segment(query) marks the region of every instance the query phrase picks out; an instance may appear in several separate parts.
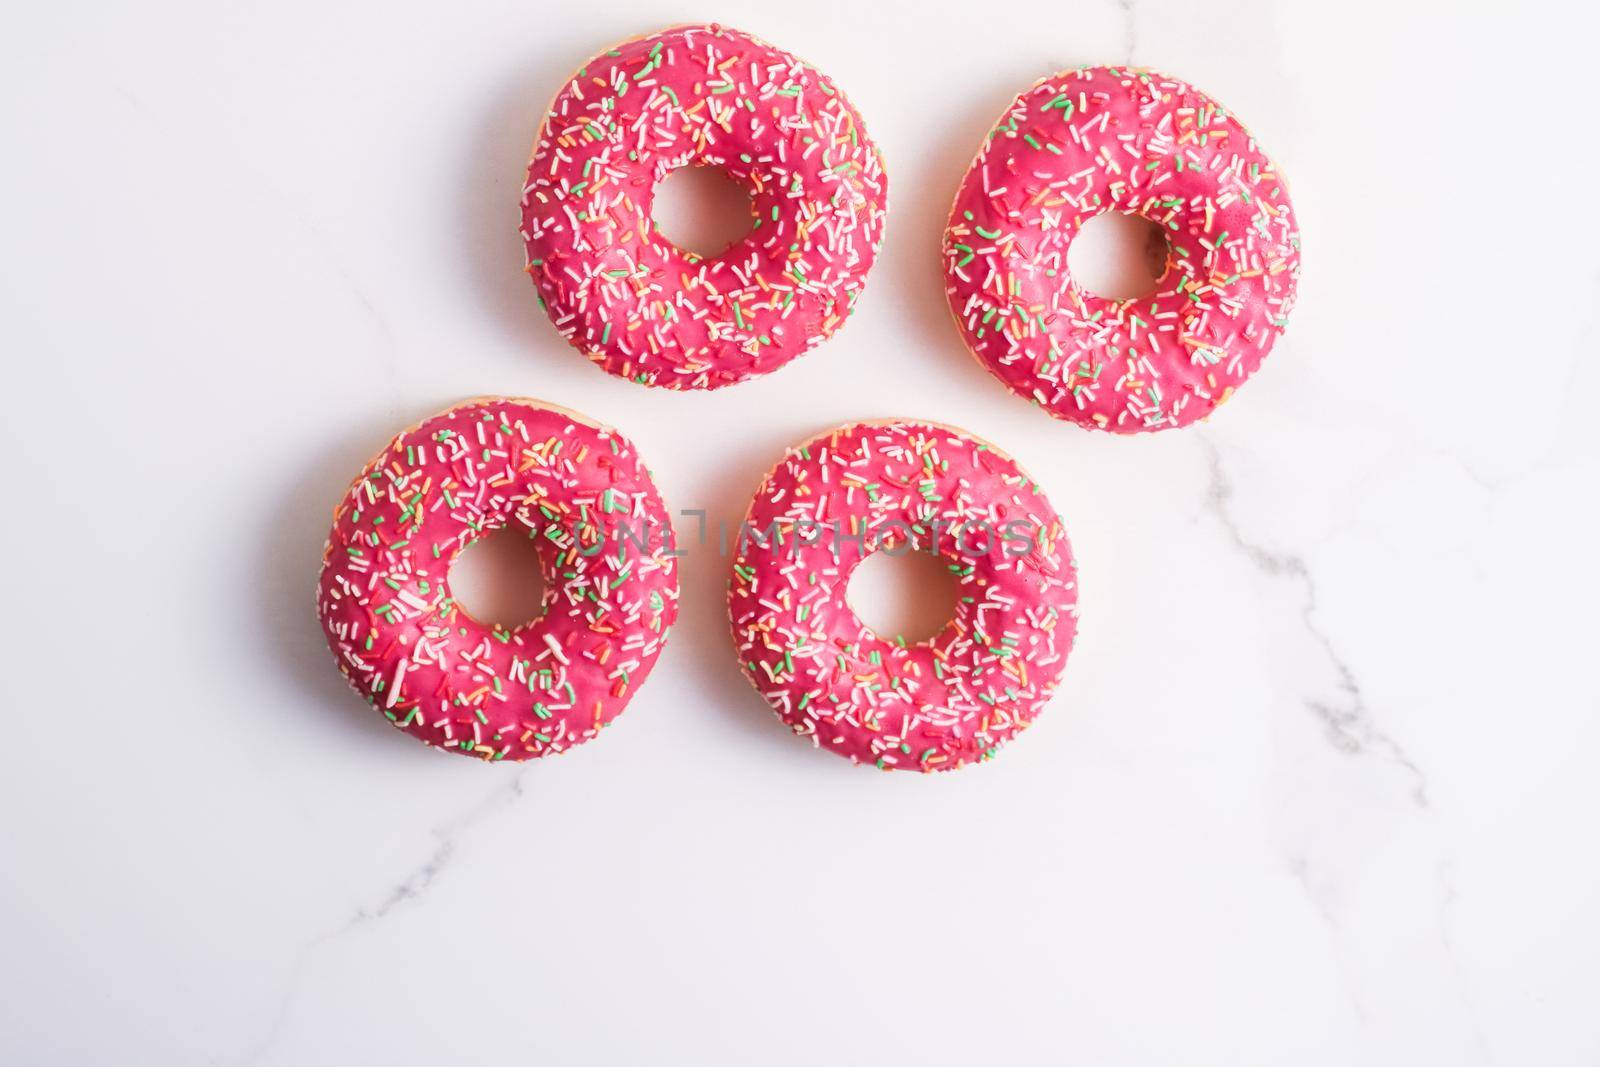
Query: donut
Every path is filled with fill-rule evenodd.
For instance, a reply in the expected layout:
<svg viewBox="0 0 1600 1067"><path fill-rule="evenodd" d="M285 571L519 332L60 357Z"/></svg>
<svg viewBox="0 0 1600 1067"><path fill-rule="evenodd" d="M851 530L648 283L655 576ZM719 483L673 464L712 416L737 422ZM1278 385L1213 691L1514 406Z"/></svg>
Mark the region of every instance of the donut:
<svg viewBox="0 0 1600 1067"><path fill-rule="evenodd" d="M729 587L729 617L743 670L780 719L819 748L884 769L945 771L986 759L1035 719L1059 681L1076 633L1076 567L1063 524L1039 488L1008 455L952 427L920 421L879 421L842 426L793 448L762 482L742 527ZM958 577L959 598L953 618L937 636L915 645L881 636L864 624L847 603L846 592L854 568L875 551L934 551Z"/></svg>
<svg viewBox="0 0 1600 1067"><path fill-rule="evenodd" d="M620 44L591 61L555 96L535 145L522 195L522 229L529 272L552 323L571 344L611 374L649 385L678 389L715 389L775 370L830 336L853 310L883 234L887 187L881 160L856 111L828 78L795 57L745 33L714 25L681 26ZM749 192L753 216L750 233L718 255L707 258L679 249L659 233L651 217L655 186L671 171L689 165L718 166Z"/></svg>
<svg viewBox="0 0 1600 1067"><path fill-rule="evenodd" d="M1255 371L1283 331L1295 300L1301 245L1285 181L1245 128L1215 101L1185 83L1160 73L1119 67L1088 67L1048 76L1014 99L961 182L943 242L947 298L970 350L1003 384L1057 418L1124 434L1185 426L1208 415ZM1067 248L1088 218L1111 211L1139 215L1159 225L1169 244L1164 271L1153 295L1118 302L1090 293L1074 281L1068 269Z"/></svg>
<svg viewBox="0 0 1600 1067"><path fill-rule="evenodd" d="M429 745L486 760L523 760L558 753L593 737L621 713L655 664L678 608L678 581L671 523L652 478L627 438L572 412L531 399L478 398L455 406L399 434L358 476L335 510L318 582L317 611L328 643L346 680L396 727ZM540 617L510 629L477 621L451 595L449 567L465 546L512 523L536 541L546 589Z"/></svg>

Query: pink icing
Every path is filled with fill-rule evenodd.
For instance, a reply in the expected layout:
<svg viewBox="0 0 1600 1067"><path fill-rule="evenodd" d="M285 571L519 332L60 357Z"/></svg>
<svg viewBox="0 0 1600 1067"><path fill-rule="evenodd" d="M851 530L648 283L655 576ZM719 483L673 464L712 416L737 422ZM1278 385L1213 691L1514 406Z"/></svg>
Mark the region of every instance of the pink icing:
<svg viewBox="0 0 1600 1067"><path fill-rule="evenodd" d="M792 450L764 480L751 506L729 587L729 608L734 637L747 676L784 722L822 749L887 769L948 770L982 759L1033 721L1059 681L1076 632L1076 570L1064 526L1043 494L1009 457L953 428L921 422L859 423L821 435ZM874 634L847 605L846 592L852 571L872 550L930 549L948 562L959 579L960 602L948 627L927 642L909 645Z"/></svg>
<svg viewBox="0 0 1600 1067"><path fill-rule="evenodd" d="M1094 67L1049 76L1015 99L961 183L944 242L948 299L968 343L981 362L1011 390L1036 402L1052 415L1092 427L1130 433L1187 425L1209 414L1255 371L1283 330L1294 302L1300 261L1298 233L1284 180L1242 125L1209 97L1181 81L1149 71ZM1118 302L1090 294L1070 278L1066 250L1084 221L1107 210L1137 214L1161 224L1170 249L1164 274L1153 296Z"/></svg>
<svg viewBox="0 0 1600 1067"><path fill-rule="evenodd" d="M675 388L716 388L775 370L831 335L852 311L883 232L887 187L880 159L856 112L826 77L793 56L741 32L713 25L679 27L619 45L586 66L556 95L535 146L522 199L522 225L531 276L552 321L568 341L607 371L642 383ZM652 207L655 185L670 171L689 164L717 166L746 187L752 200L753 230L715 258L702 258L678 249L654 230Z"/></svg>
<svg viewBox="0 0 1600 1067"><path fill-rule="evenodd" d="M431 745L490 760L522 760L559 752L593 737L622 712L631 694L646 680L677 614L678 585L670 522L654 484L631 444L615 432L531 400L479 399L456 406L400 434L358 477L334 513L318 587L318 613L330 646L349 682L397 727ZM448 584L449 567L462 548L489 532L514 521L537 540L547 589L541 617L511 630L480 623L455 604Z"/></svg>

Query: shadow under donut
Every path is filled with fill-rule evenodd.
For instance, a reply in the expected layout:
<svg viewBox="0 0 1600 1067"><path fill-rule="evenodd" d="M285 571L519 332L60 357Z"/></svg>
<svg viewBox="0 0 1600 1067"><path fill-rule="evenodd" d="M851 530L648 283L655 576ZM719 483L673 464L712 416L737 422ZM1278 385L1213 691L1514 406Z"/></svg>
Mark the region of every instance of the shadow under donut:
<svg viewBox="0 0 1600 1067"><path fill-rule="evenodd" d="M380 735L403 742L405 747L422 753L425 749L393 728L346 682L322 633L316 613L316 592L323 551L334 509L362 469L405 424L388 415L373 413L353 424L340 427L334 440L316 451L314 460L295 472L284 490L268 499L270 509L260 522L262 534L253 587L246 592L266 617L265 652L297 697L282 709L286 714L303 715L322 743L375 743Z"/></svg>
<svg viewBox="0 0 1600 1067"><path fill-rule="evenodd" d="M525 270L526 253L520 233L520 198L531 152L547 107L557 91L589 56L563 53L558 55L529 54L510 71L473 125L474 133L461 175L459 198L461 247L465 270L494 321L503 324L522 349L565 359L579 358L548 322Z"/></svg>

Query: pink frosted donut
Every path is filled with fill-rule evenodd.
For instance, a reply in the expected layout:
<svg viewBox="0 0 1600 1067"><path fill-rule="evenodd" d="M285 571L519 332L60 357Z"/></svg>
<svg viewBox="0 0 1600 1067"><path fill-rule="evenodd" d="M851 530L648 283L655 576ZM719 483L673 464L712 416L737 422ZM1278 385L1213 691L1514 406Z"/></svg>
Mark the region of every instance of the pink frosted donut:
<svg viewBox="0 0 1600 1067"><path fill-rule="evenodd" d="M1144 70L1092 66L1047 77L1016 98L978 155L957 193L944 244L948 299L971 351L1007 387L1061 419L1126 434L1182 426L1207 416L1256 370L1284 328L1296 294L1300 258L1298 233L1284 180L1244 127L1217 103L1184 82ZM1170 246L1165 271L1153 296L1111 301L1087 292L1069 276L1066 250L1085 220L1107 211L1137 214L1160 224Z"/></svg>
<svg viewBox="0 0 1600 1067"><path fill-rule="evenodd" d="M746 675L785 723L819 747L884 769L947 770L990 757L995 749L1031 723L1055 689L1076 632L1076 569L1063 524L1040 490L1007 455L957 429L924 422L889 421L849 425L814 438L792 450L765 478L751 505L730 580L729 607L734 637ZM933 550L958 574L960 594L955 616L940 634L914 646L877 635L847 606L846 591L853 570L868 554L879 551Z"/></svg>
<svg viewBox="0 0 1600 1067"><path fill-rule="evenodd" d="M620 44L583 68L555 97L535 146L522 199L522 229L531 275L552 321L569 342L608 372L642 383L678 389L716 388L775 370L831 335L854 308L883 232L887 185L879 155L856 112L827 78L795 57L744 33L714 25L678 27ZM750 192L754 225L748 236L711 259L684 252L662 237L652 222L653 189L668 172L690 164L720 167Z"/></svg>
<svg viewBox="0 0 1600 1067"><path fill-rule="evenodd" d="M366 467L335 510L318 586L318 612L327 639L347 680L397 727L426 743L487 760L522 760L560 752L593 737L619 714L654 665L677 611L678 585L670 521L652 479L630 443L614 431L539 401L482 397L449 409L400 434ZM478 622L454 602L447 578L459 551L487 533L515 521L537 541L546 587L541 617L510 630Z"/></svg>

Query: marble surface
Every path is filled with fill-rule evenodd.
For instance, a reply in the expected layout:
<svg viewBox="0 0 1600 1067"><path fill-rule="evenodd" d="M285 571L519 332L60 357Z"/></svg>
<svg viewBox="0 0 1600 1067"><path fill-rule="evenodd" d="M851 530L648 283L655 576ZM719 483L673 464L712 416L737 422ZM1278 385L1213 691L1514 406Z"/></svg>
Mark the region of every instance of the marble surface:
<svg viewBox="0 0 1600 1067"><path fill-rule="evenodd" d="M0 45L0 130L5 148L0 336L8 412L0 428L7 600L0 622L7 742L0 750L0 1062L11 1064L943 1063L1583 1065L1600 1062L1595 653L1600 435L1587 401L1600 383L1595 216L1584 192L1599 163L1590 74L1600 15L1584 4L1013 3L1001 6L742 3L719 12L645 1L586 6L477 2L405 10L379 2L118 4L89 0L16 10ZM392 731L342 686L311 615L313 581L329 509L387 434L459 398L492 392L542 396L620 426L640 444L672 505L735 522L760 475L790 442L847 419L911 414L955 423L998 442L1032 470L1068 520L1083 572L1083 629L1061 693L1036 726L989 765L938 778L876 774L817 753L782 730L738 673L723 620L723 560L707 549L685 559L683 616L655 676L605 738L557 761L491 767L430 752ZM851 94L886 153L892 201L888 242L855 318L833 341L774 376L710 395L668 396L603 376L566 348L533 303L514 226L520 169L543 105L574 66L613 39L695 17L731 20L820 64ZM942 303L937 245L952 189L999 108L1034 77L1069 64L1132 60L1187 77L1238 111L1289 173L1306 241L1302 299L1285 340L1250 387L1202 427L1129 441L1056 424L1008 395L967 358Z"/></svg>

